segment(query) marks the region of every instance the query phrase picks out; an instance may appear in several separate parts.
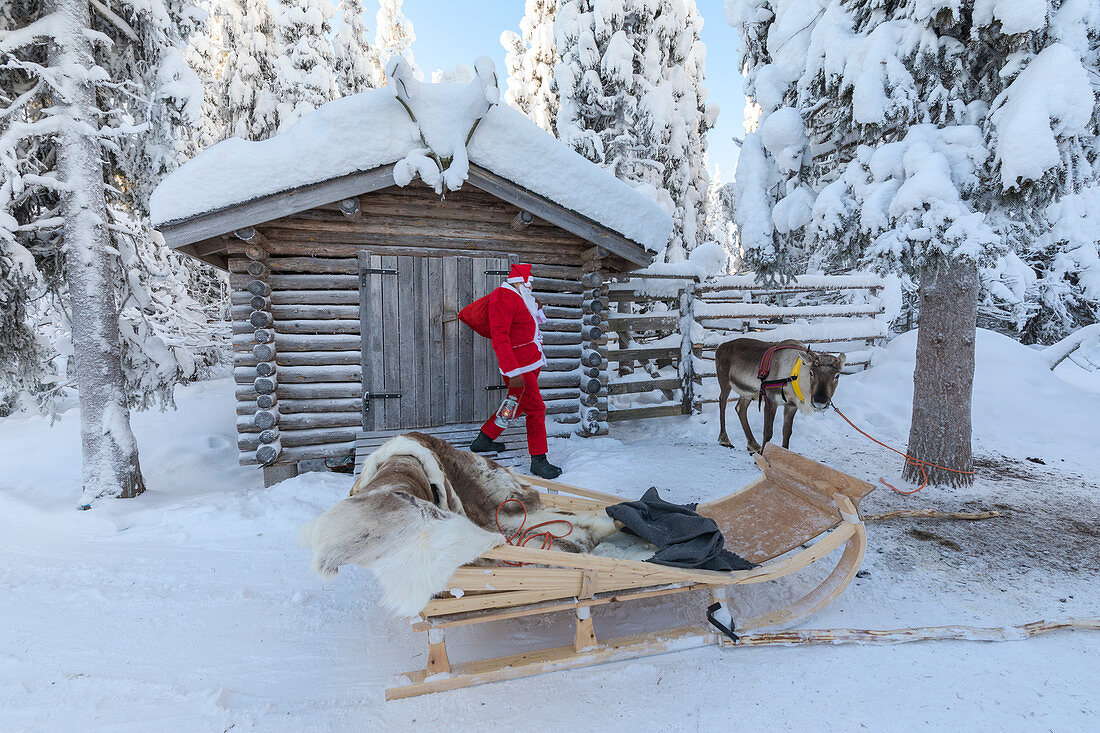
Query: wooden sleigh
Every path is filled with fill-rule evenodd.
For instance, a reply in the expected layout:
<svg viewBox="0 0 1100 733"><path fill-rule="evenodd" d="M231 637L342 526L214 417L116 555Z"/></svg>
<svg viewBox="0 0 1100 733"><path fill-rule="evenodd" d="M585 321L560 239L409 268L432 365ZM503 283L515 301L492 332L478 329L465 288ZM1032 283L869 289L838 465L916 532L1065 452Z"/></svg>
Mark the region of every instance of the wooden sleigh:
<svg viewBox="0 0 1100 733"><path fill-rule="evenodd" d="M874 486L769 443L755 459L763 475L732 495L697 506L699 513L717 520L730 548L760 566L750 570L723 572L676 568L638 561L502 545L482 553L481 559L527 565L492 567L466 565L457 570L448 584L451 592L429 601L414 629L428 632L427 669L407 673L405 683L385 690L387 700L713 644L733 644L729 638L705 623L701 609L699 625L600 640L595 633L591 611L598 606L708 589L713 600L720 600L728 586L769 581L795 573L843 548L838 563L825 580L799 600L777 610L751 618L734 619L737 632L787 626L818 611L835 599L854 578L866 550L866 533L857 505ZM446 629L519 617L570 611L576 620L573 645L457 664L449 662L445 639ZM523 475L523 480L547 490L541 497L545 506L570 511L588 511L626 500L620 497Z"/></svg>

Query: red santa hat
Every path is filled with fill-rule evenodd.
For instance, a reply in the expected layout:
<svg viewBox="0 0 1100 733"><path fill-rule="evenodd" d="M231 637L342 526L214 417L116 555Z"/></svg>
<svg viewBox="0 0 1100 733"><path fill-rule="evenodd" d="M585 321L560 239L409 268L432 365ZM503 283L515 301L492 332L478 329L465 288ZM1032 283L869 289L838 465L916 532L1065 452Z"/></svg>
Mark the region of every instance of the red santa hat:
<svg viewBox="0 0 1100 733"><path fill-rule="evenodd" d="M517 264L511 265L507 282L512 283L522 283L529 286L531 283L531 264Z"/></svg>

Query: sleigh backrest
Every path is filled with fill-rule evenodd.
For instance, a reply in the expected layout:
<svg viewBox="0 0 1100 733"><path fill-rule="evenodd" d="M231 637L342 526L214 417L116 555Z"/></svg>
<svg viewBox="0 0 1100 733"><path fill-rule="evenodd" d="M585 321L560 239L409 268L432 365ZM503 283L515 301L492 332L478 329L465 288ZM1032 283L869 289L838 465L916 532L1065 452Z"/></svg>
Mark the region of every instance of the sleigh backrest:
<svg viewBox="0 0 1100 733"><path fill-rule="evenodd" d="M838 526L847 517L834 496L839 494L844 505L848 499L857 510L860 500L875 487L871 484L820 464L772 444L767 444L762 455L758 454L755 459L764 475L740 491L728 497L699 505L698 512L715 520L722 530L727 548L758 564L783 554Z"/></svg>

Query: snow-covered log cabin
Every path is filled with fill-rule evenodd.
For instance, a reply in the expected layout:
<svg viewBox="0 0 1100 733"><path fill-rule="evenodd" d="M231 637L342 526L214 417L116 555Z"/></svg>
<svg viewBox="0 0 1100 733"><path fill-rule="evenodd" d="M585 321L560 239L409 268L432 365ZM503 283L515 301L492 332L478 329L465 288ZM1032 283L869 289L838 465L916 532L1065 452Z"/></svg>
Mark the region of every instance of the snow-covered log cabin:
<svg viewBox="0 0 1100 733"><path fill-rule="evenodd" d="M456 319L456 312L500 283L511 261L533 263L536 292L551 320L543 326L547 364L541 378L551 432L588 435L606 432L607 353L601 326L607 314L606 276L646 266L667 241L672 221L655 202L553 138L516 111L499 103L496 77L490 60L479 59L470 83L420 83L398 56L389 71L389 86L327 103L273 138L255 143L233 138L210 147L166 178L152 195L152 218L169 246L230 272L239 447L241 464L263 465L268 483L293 474L299 461L363 455L395 432L418 428L460 441L499 405L502 384L489 343Z"/></svg>

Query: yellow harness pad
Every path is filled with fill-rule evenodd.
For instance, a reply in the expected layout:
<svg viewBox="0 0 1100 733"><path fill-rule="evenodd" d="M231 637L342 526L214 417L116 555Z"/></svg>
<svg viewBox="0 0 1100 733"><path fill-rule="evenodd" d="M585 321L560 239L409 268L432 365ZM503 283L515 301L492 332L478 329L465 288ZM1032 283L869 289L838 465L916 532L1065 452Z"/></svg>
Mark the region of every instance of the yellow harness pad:
<svg viewBox="0 0 1100 733"><path fill-rule="evenodd" d="M792 369L791 375L793 378L791 385L798 400L803 403L805 402L799 383L799 376L802 364L802 358L798 357Z"/></svg>

